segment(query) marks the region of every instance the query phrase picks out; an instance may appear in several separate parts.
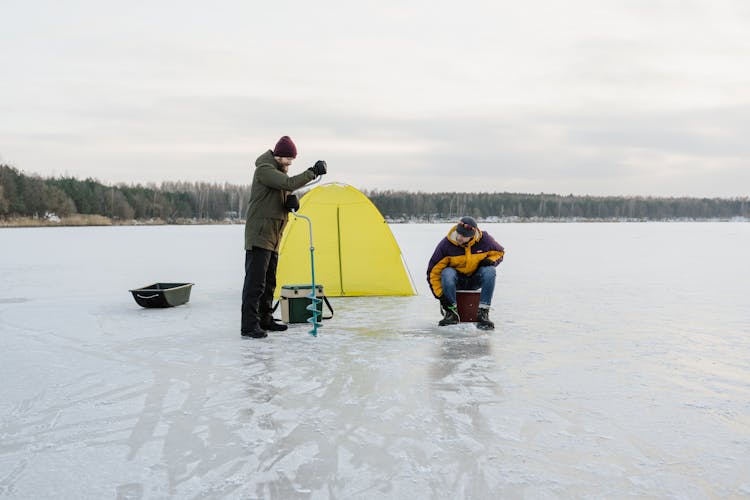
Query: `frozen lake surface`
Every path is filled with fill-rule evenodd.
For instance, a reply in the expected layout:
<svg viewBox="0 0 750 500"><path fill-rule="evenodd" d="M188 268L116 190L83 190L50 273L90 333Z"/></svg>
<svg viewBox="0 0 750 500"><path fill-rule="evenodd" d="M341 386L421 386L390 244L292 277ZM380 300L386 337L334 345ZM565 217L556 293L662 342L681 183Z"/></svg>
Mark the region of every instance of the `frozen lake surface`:
<svg viewBox="0 0 750 500"><path fill-rule="evenodd" d="M750 496L750 223L593 223L585 224L483 224L508 251L499 272L491 316L497 330L483 333L469 323L438 329L438 306L427 290L424 276L427 259L450 225L392 225L420 295L395 298L332 298L335 314L313 339L302 324L260 340L239 337L239 314L244 252L241 226L0 229L0 498L140 499L167 498L480 498L733 498ZM138 308L127 290L159 281L195 282L188 305L160 310Z"/></svg>

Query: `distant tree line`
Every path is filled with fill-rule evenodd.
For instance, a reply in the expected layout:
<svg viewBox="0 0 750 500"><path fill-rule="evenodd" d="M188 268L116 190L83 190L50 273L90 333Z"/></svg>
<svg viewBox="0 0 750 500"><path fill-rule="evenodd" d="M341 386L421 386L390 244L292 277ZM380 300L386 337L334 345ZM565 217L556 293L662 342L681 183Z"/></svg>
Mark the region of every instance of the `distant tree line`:
<svg viewBox="0 0 750 500"><path fill-rule="evenodd" d="M750 198L691 198L687 197L669 198L613 196L604 197L549 194L497 193L420 193L387 190L383 191L363 191L378 208L385 217L392 220L420 218L425 220L453 219L466 215L484 219L491 218L533 220L538 219L549 220L574 218L600 220L629 219L648 220L699 219L729 219L739 217L750 218Z"/></svg>
<svg viewBox="0 0 750 500"><path fill-rule="evenodd" d="M164 182L159 185L153 184L145 185L105 185L92 178L81 180L69 177L43 179L37 176L28 176L7 165L0 165L0 217L6 218L15 216L42 217L46 214L54 214L62 218L76 214L92 214L105 216L117 220L136 220L158 219L168 222L174 222L183 219L218 220L229 218L239 219L242 215L250 190L249 186L224 185L201 182Z"/></svg>
<svg viewBox="0 0 750 500"><path fill-rule="evenodd" d="M71 177L45 178L26 175L7 165L0 165L0 218L25 217L44 217L47 213L63 217L79 214L99 215L122 221L156 219L171 223L189 220L213 221L243 218L251 186L198 182L164 182L160 184L106 185L92 178L80 180ZM598 220L628 219L634 220L717 219L750 218L750 198L707 198L603 197L548 194L496 193L430 193L384 190L363 191L386 218L393 221L424 221L453 219L467 214L479 219L555 220L572 218Z"/></svg>

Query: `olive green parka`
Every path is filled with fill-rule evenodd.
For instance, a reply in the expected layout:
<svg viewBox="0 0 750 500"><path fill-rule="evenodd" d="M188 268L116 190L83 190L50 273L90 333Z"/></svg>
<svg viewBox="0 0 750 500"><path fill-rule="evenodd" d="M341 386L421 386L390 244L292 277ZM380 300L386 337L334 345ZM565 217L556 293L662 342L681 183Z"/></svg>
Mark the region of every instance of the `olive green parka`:
<svg viewBox="0 0 750 500"><path fill-rule="evenodd" d="M308 169L295 176L288 176L276 161L270 149L257 158L246 215L245 236L245 249L250 250L255 246L278 253L281 236L288 219L288 212L285 205L288 194L315 179L315 174Z"/></svg>

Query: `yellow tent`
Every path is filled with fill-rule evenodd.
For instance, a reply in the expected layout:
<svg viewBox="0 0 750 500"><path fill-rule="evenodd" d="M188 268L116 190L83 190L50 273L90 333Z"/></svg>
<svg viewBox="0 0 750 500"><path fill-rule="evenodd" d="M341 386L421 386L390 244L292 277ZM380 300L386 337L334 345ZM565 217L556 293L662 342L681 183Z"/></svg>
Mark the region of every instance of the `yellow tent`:
<svg viewBox="0 0 750 500"><path fill-rule="evenodd" d="M315 283L324 285L324 294L329 297L350 296L394 296L415 295L416 291L398 245L389 227L376 207L362 192L346 184L332 183L313 188L301 198L299 214L311 218L315 265ZM276 296L279 297L282 285L309 284L311 280L310 253L310 235L308 222L291 214L280 243Z"/></svg>

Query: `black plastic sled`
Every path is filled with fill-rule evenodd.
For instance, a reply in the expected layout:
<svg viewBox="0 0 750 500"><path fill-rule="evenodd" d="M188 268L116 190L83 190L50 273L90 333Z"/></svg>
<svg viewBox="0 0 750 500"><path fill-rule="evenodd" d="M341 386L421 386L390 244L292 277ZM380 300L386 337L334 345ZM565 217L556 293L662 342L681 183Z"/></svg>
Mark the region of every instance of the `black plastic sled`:
<svg viewBox="0 0 750 500"><path fill-rule="evenodd" d="M184 304L189 301L191 289L194 283L155 283L151 285L136 289L130 290L137 304L145 308L163 308L176 306Z"/></svg>

